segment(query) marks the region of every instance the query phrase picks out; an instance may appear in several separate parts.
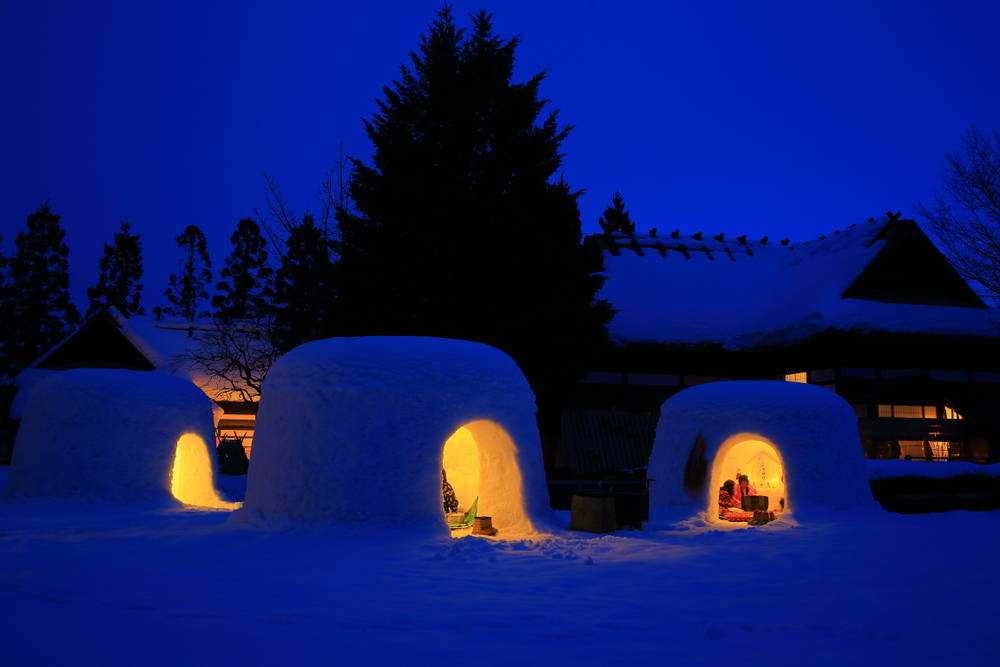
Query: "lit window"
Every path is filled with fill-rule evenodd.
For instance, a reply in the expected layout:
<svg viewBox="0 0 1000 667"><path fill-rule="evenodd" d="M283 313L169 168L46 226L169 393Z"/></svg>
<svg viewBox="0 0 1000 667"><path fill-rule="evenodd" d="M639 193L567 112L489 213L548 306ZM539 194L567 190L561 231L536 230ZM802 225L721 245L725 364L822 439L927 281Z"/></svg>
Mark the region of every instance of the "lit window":
<svg viewBox="0 0 1000 667"><path fill-rule="evenodd" d="M949 454L949 443L940 441L929 441L932 458L948 458Z"/></svg>
<svg viewBox="0 0 1000 667"><path fill-rule="evenodd" d="M881 403L878 407L878 416L881 418L890 418L893 416L892 409L892 405L881 405Z"/></svg>
<svg viewBox="0 0 1000 667"><path fill-rule="evenodd" d="M959 413L952 408L945 406L944 409L944 418L948 420L961 420L965 418Z"/></svg>
<svg viewBox="0 0 1000 667"><path fill-rule="evenodd" d="M808 383L807 376L807 372L797 372L784 375L784 380L788 382L804 383Z"/></svg>
<svg viewBox="0 0 1000 667"><path fill-rule="evenodd" d="M901 405L892 405L893 413L893 417L898 418L912 419L915 418L923 418L923 406Z"/></svg>
<svg viewBox="0 0 1000 667"><path fill-rule="evenodd" d="M901 440L899 441L900 453L900 458L905 459L922 459L926 458L925 441L915 440L913 441Z"/></svg>
<svg viewBox="0 0 1000 667"><path fill-rule="evenodd" d="M923 408L924 412L924 419L937 419L937 406L926 406L926 404Z"/></svg>

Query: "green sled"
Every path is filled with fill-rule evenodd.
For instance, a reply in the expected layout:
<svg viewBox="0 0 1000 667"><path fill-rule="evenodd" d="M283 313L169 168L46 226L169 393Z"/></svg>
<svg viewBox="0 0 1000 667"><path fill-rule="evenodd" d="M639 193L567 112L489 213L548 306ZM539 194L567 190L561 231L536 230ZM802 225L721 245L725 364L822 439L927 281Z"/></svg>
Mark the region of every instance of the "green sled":
<svg viewBox="0 0 1000 667"><path fill-rule="evenodd" d="M465 528L472 526L477 513L478 503L478 496L469 510L456 519L452 519L447 522L448 527L453 530ZM448 515L453 517L456 515Z"/></svg>

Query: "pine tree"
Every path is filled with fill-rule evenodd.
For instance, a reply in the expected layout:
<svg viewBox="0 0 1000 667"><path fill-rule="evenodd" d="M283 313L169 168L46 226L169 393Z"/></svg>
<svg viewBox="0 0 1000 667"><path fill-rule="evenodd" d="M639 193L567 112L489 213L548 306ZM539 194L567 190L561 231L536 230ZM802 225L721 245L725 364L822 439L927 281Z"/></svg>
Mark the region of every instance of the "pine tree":
<svg viewBox="0 0 1000 667"><path fill-rule="evenodd" d="M177 246L185 252L181 275L170 274L167 289L164 293L171 305L167 312L172 315L181 317L188 321L194 321L196 318L208 314L199 311L199 301L209 298L205 287L212 281L210 258L208 254L205 236L197 226L189 225L176 240Z"/></svg>
<svg viewBox="0 0 1000 667"><path fill-rule="evenodd" d="M332 335L331 323L335 294L329 248L322 228L318 227L311 216L305 215L301 223L292 227L286 242L286 249L275 277L274 298L276 313L274 340L279 349L286 350L308 341Z"/></svg>
<svg viewBox="0 0 1000 667"><path fill-rule="evenodd" d="M260 320L269 316L273 299L273 269L268 266L268 254L265 240L257 223L249 217L238 221L236 230L231 237L233 249L221 274L222 279L216 286L218 293L211 299L216 317L223 319L247 319Z"/></svg>
<svg viewBox="0 0 1000 667"><path fill-rule="evenodd" d="M625 207L624 199L620 192L616 191L613 196L611 205L605 208L603 215L599 218L598 222L605 234L620 233L631 237L635 232L635 225Z"/></svg>
<svg viewBox="0 0 1000 667"><path fill-rule="evenodd" d="M570 128L560 126L554 111L539 119L546 101L538 98L544 72L522 82L512 82L517 38L504 40L493 33L491 14L476 13L468 36L456 26L449 8L441 10L398 80L384 88L378 111L365 124L374 148L371 167L355 159L349 190L357 212L337 211L342 235L338 243L336 328L344 334L413 334L463 338L492 344L514 356L543 401L558 395L575 382L589 353L606 341L606 325L612 314L609 304L594 300L601 283L594 260L582 247L578 195L557 173L563 159L559 150Z"/></svg>
<svg viewBox="0 0 1000 667"><path fill-rule="evenodd" d="M139 282L143 274L140 234L130 234L131 223L126 220L120 223L120 230L114 234L114 245L104 244L104 253L99 263L100 274L96 285L87 289L87 293L90 303L87 313L88 317L101 308L113 307L126 317L144 314L144 309L140 303L142 286Z"/></svg>
<svg viewBox="0 0 1000 667"><path fill-rule="evenodd" d="M67 335L80 321L79 313L69 295L69 249L64 240L65 233L60 224L60 216L53 213L47 201L36 211L27 217L26 229L15 237L15 254L8 260L6 284L3 297L3 340L2 373L11 377L36 359Z"/></svg>

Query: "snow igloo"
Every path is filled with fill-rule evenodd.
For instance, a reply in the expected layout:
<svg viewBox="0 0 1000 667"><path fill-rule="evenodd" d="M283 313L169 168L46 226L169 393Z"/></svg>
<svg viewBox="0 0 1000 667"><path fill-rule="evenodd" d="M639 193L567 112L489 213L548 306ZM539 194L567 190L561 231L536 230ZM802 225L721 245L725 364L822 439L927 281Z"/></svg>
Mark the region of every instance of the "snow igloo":
<svg viewBox="0 0 1000 667"><path fill-rule="evenodd" d="M361 337L328 339L306 343L277 360L264 384L247 489L245 514L267 520L338 521L366 523L395 530L416 530L431 534L459 536L470 534L473 516L489 516L499 538L522 538L552 526L532 391L513 359L493 347L468 341L417 337Z"/></svg>
<svg viewBox="0 0 1000 667"><path fill-rule="evenodd" d="M7 494L11 496L46 496L97 501L150 503L171 506L193 506L199 508L234 509L239 505L221 500L214 486L214 453L206 443L214 443L212 403L196 386L185 380L153 372L104 369L75 369L49 372L26 390L8 478Z"/></svg>
<svg viewBox="0 0 1000 667"><path fill-rule="evenodd" d="M872 507L873 500L866 477L856 415L850 405L833 392L816 386L789 382L716 382L685 389L667 400L662 407L648 469L649 477L655 479L650 491L650 524L661 524L698 515L710 523L745 523L753 517L741 507L720 507L720 491L729 479L734 482L744 474L754 496L766 496L768 508L779 518L795 516L796 521L823 513Z"/></svg>

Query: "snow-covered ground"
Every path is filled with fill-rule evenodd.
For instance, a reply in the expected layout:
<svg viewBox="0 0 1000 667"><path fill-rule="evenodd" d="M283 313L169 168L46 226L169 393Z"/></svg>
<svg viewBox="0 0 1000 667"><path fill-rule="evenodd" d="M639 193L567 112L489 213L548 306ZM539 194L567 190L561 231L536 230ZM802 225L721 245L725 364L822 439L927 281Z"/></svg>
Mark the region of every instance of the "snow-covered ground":
<svg viewBox="0 0 1000 667"><path fill-rule="evenodd" d="M392 530L350 527L264 531L229 521L232 514L50 501L0 501L0 653L3 665L502 665L520 664L613 665L636 659L652 665L719 664L788 665L974 665L995 663L1000 587L994 570L1000 551L1000 513L957 512L926 515L899 515L881 512L831 518L796 527L772 524L758 529L721 531L623 532L603 537L575 533L523 542L415 538L403 524ZM220 487L232 500L242 495L242 478L221 478Z"/></svg>

